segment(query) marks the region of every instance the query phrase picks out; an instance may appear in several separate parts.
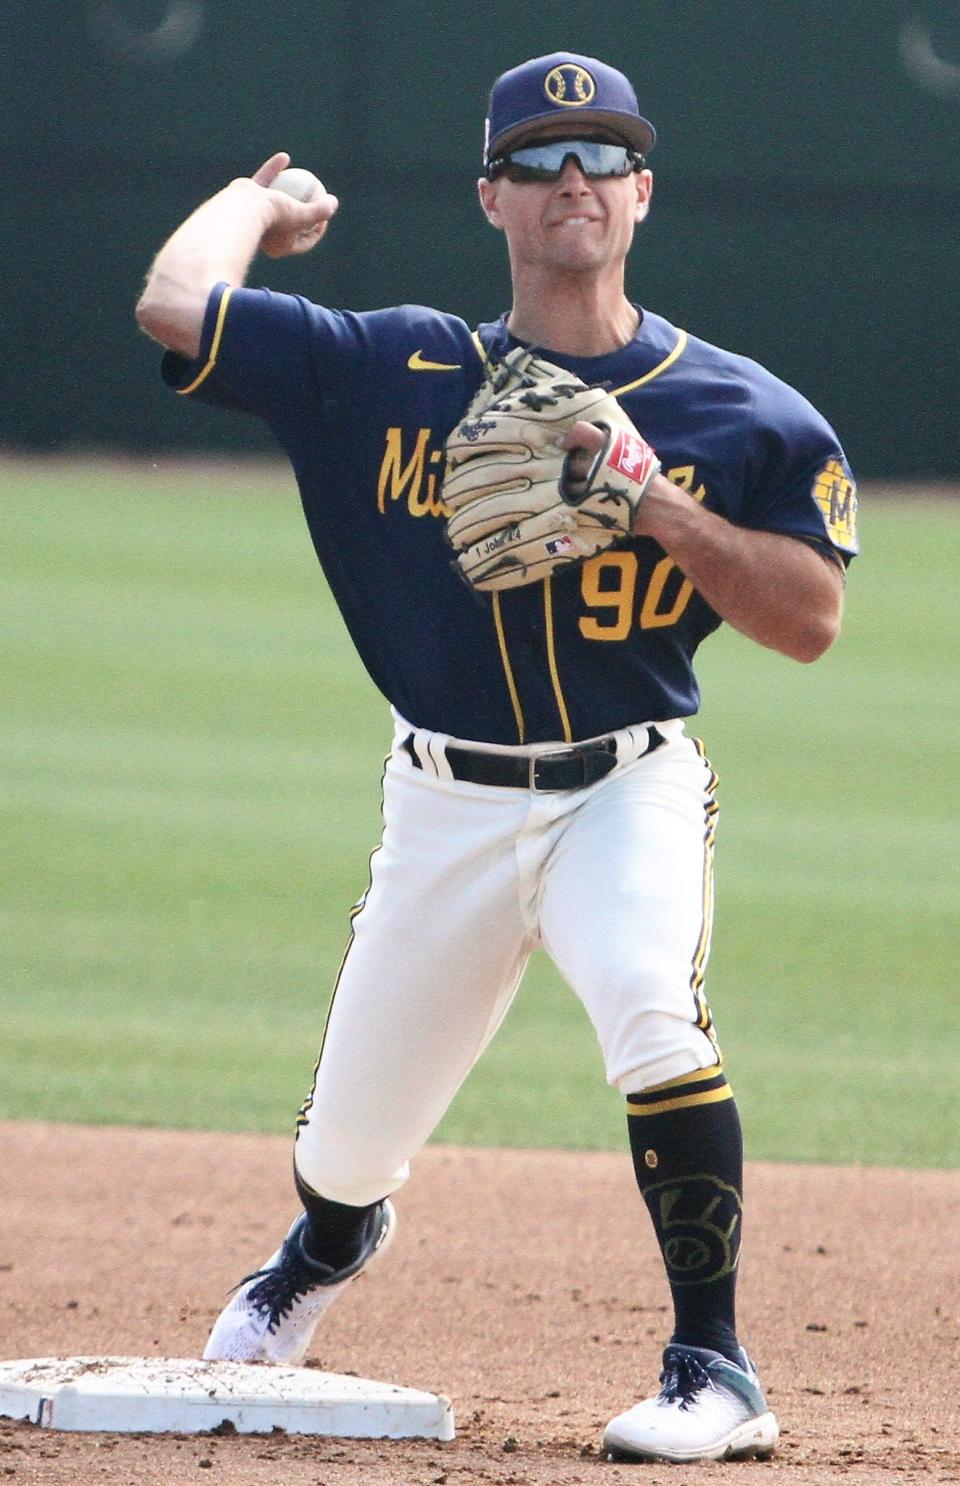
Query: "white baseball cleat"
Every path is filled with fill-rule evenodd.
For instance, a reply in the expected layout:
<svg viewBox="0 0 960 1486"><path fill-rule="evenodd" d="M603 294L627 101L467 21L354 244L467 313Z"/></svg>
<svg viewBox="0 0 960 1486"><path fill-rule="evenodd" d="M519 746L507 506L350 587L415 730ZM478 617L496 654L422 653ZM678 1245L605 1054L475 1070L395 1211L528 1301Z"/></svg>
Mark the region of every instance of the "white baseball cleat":
<svg viewBox="0 0 960 1486"><path fill-rule="evenodd" d="M763 1395L754 1365L741 1348L741 1366L713 1350L673 1344L664 1350L660 1392L613 1419L604 1431L603 1448L613 1459L676 1462L770 1457L779 1437L779 1426Z"/></svg>
<svg viewBox="0 0 960 1486"><path fill-rule="evenodd" d="M387 1250L396 1230L396 1213L386 1198L370 1215L360 1256L350 1265L338 1270L311 1260L303 1251L302 1239L307 1220L305 1212L296 1219L280 1249L257 1272L244 1279L214 1325L202 1355L204 1359L298 1366L303 1360L318 1321L331 1304L375 1256Z"/></svg>

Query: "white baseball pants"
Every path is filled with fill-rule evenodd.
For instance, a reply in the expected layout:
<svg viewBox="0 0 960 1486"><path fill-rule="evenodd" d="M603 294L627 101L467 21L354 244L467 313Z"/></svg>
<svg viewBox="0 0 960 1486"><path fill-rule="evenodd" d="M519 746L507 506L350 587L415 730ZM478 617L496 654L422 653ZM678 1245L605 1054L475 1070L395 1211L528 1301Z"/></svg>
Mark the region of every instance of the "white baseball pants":
<svg viewBox="0 0 960 1486"><path fill-rule="evenodd" d="M294 1157L301 1176L319 1195L354 1206L372 1204L406 1181L410 1160L428 1138L511 1005L531 950L542 944L581 1001L597 1032L609 1083L627 1095L720 1061L702 985L712 926L715 777L699 746L684 734L681 721L656 724L667 742L586 787L556 794L462 782L451 776L442 747L448 742L485 747L412 728L397 716L395 742L385 770L383 839L371 858L371 884L353 913L352 933L331 1004L313 1088L301 1111ZM614 735L625 750L643 729ZM419 770L402 745L412 731ZM492 751L531 754L533 748Z"/></svg>

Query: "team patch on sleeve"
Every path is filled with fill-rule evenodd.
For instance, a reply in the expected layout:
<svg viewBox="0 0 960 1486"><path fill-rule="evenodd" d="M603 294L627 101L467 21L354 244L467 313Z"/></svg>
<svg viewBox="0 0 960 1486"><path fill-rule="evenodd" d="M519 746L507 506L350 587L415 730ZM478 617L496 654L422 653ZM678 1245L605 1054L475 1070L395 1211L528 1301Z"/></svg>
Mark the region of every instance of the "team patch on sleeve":
<svg viewBox="0 0 960 1486"><path fill-rule="evenodd" d="M834 546L844 552L856 554L859 549L857 534L857 514L858 506L856 485L849 470L841 459L830 459L817 473L813 481L812 494L823 517L828 537Z"/></svg>

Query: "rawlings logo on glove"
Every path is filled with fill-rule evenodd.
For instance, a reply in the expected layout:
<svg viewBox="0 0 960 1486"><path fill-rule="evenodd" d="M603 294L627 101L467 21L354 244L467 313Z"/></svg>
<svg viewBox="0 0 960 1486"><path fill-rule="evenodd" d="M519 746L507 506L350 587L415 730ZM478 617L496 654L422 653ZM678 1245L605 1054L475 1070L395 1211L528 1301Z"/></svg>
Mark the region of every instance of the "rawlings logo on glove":
<svg viewBox="0 0 960 1486"><path fill-rule="evenodd" d="M592 386L527 350L519 349L495 366L446 442L446 468L441 496L451 513L445 530L462 577L478 590L495 590L532 583L569 564L584 560L631 533L639 502L660 467L658 458L608 391ZM604 445L590 464L585 478L576 478L573 452L560 445L579 421L591 422L605 433Z"/></svg>
<svg viewBox="0 0 960 1486"><path fill-rule="evenodd" d="M656 457L652 449L640 436L621 429L615 440L607 459L610 468L623 474L637 483L645 485L649 477L650 465L656 461Z"/></svg>

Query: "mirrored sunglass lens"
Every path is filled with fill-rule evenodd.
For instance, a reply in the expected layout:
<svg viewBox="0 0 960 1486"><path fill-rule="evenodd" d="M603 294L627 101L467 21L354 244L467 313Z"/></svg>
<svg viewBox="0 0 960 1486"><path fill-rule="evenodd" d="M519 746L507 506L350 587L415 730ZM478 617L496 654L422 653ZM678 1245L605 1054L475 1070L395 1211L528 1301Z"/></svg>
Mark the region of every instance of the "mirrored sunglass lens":
<svg viewBox="0 0 960 1486"><path fill-rule="evenodd" d="M519 179L554 179L559 176L568 157L573 156L586 176L596 178L627 175L634 169L631 153L626 147L594 141L560 140L515 150L504 157L504 168Z"/></svg>

